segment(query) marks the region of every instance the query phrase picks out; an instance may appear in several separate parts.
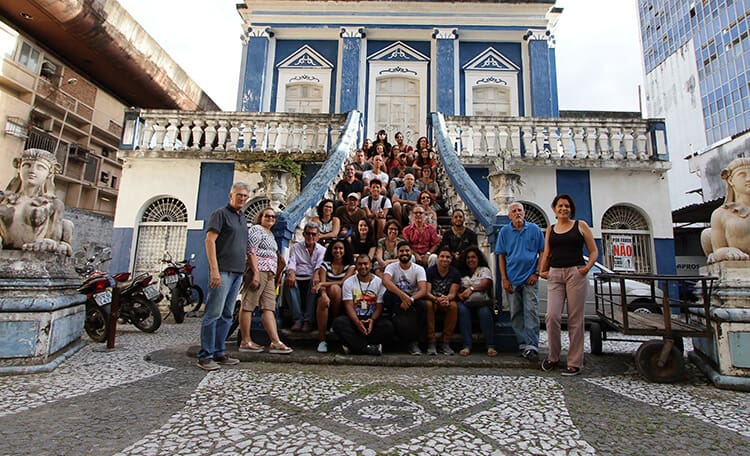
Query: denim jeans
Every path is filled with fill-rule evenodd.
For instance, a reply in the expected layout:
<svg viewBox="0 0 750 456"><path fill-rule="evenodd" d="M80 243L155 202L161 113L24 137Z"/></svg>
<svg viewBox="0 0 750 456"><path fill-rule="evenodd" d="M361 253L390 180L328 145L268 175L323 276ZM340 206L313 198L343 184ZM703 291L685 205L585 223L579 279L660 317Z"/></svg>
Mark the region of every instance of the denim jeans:
<svg viewBox="0 0 750 456"><path fill-rule="evenodd" d="M538 350L539 336L540 330L538 312L539 303L538 298L538 282L533 285L522 284L514 287L514 291L511 295L506 293L506 298L510 304L511 324L516 336L519 345L523 344L528 349Z"/></svg>
<svg viewBox="0 0 750 456"><path fill-rule="evenodd" d="M209 288L206 300L205 311L202 319L201 330L201 348L198 354L198 360L223 356L225 352L225 341L232 321L234 309L243 277L243 273L220 272L221 281L218 288Z"/></svg>
<svg viewBox="0 0 750 456"><path fill-rule="evenodd" d="M312 323L316 305L317 295L311 293L312 280L298 280L296 282L296 287L290 288L286 288L289 305L292 313L292 318L294 322L298 322L307 321Z"/></svg>
<svg viewBox="0 0 750 456"><path fill-rule="evenodd" d="M476 310L481 330L485 339L487 348L495 348L494 335L494 316L492 310L489 306L483 306L473 309L464 305L460 301L458 304L458 324L460 333L462 337L464 348L472 349L472 321L471 323L472 310Z"/></svg>

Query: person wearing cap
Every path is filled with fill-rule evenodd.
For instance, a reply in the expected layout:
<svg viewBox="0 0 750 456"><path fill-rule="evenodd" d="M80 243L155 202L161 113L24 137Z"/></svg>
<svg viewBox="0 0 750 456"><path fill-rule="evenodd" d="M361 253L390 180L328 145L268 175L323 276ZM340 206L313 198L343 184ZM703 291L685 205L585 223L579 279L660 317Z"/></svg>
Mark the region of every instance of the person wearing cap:
<svg viewBox="0 0 750 456"><path fill-rule="evenodd" d="M365 211L370 225L375 230L376 234L375 238L376 240L383 236L384 229L386 220L392 207L391 201L386 196L381 195L382 187L381 181L377 179L370 180L370 194L362 199L360 205Z"/></svg>
<svg viewBox="0 0 750 456"><path fill-rule="evenodd" d="M344 206L337 208L335 215L339 218L341 227L340 236L345 238L349 236L354 229L356 229L358 222L362 219L367 220L366 211L359 206L360 196L358 192L350 192L347 196Z"/></svg>

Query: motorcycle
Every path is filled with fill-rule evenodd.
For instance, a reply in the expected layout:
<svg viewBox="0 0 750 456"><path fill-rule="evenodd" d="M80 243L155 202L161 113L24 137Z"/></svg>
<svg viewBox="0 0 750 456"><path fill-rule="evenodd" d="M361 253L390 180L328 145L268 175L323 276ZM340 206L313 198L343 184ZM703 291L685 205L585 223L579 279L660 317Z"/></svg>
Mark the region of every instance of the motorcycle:
<svg viewBox="0 0 750 456"><path fill-rule="evenodd" d="M165 290L170 303L170 310L174 318L176 323L182 323L186 315L186 308L190 309L190 313L195 314L203 303L204 295L203 291L198 285L194 284L194 280L192 272L194 268L193 262L196 254L192 253L188 259L178 262L173 261L171 254L166 250L161 262L167 263L167 267L160 273L161 282L164 290Z"/></svg>
<svg viewBox="0 0 750 456"><path fill-rule="evenodd" d="M75 270L81 277L83 281L78 291L88 297L85 305L86 313L84 328L91 339L97 342L104 342L108 338L112 296L112 290L118 283L123 284L130 278L130 273L125 272L112 275L98 269L101 264L111 259L111 252L108 248L89 258L83 266L76 266ZM147 273L143 273L120 289L120 297L118 317L122 323L131 323L139 330L150 333L156 331L161 325L162 318L156 303L163 298L156 283L150 284L154 277Z"/></svg>

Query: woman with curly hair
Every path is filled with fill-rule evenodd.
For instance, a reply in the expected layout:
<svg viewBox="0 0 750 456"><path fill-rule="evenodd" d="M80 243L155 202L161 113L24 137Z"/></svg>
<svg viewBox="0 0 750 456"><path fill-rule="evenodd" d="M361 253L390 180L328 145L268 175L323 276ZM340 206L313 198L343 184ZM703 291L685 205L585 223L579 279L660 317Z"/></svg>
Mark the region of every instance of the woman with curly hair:
<svg viewBox="0 0 750 456"><path fill-rule="evenodd" d="M319 339L318 352L325 354L328 350L326 336L330 316L335 319L341 312L342 302L342 293L341 286L344 281L354 273L354 257L349 243L342 239L336 239L328 245L322 264L316 272L318 278L313 284L311 292L318 295L316 306L316 317Z"/></svg>
<svg viewBox="0 0 750 456"><path fill-rule="evenodd" d="M494 304L491 299L493 283L491 270L485 257L477 246L469 246L459 258L458 267L462 274L461 287L458 297L459 328L464 346L458 354L462 356L467 356L471 353L472 345L472 331L471 320L472 314L476 314L486 343L487 355L491 357L498 356L494 340L494 315L493 310Z"/></svg>
<svg viewBox="0 0 750 456"><path fill-rule="evenodd" d="M326 247L333 239L337 238L338 234L340 231L340 219L333 215L334 211L334 201L331 199L323 199L318 205L316 210L317 216L311 218L311 222L317 223L319 227L319 237L318 242Z"/></svg>

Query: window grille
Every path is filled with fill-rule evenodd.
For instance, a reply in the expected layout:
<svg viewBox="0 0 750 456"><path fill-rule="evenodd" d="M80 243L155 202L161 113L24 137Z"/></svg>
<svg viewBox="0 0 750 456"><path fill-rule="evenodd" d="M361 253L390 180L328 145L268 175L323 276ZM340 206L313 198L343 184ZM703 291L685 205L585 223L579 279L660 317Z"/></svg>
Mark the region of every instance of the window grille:
<svg viewBox="0 0 750 456"><path fill-rule="evenodd" d="M524 208L525 214L525 219L537 225L543 230L547 229L548 223L543 211L532 205L528 203L523 202L522 204Z"/></svg>
<svg viewBox="0 0 750 456"><path fill-rule="evenodd" d="M605 265L610 268L614 267L613 238L617 236L626 235L632 239L634 272L644 274L653 272L653 252L651 236L647 220L637 209L627 206L619 205L612 207L606 211L602 218L602 257Z"/></svg>
<svg viewBox="0 0 750 456"><path fill-rule="evenodd" d="M141 222L166 222L187 223L188 217L186 206L179 199L171 197L165 197L151 203L146 209L142 217Z"/></svg>

